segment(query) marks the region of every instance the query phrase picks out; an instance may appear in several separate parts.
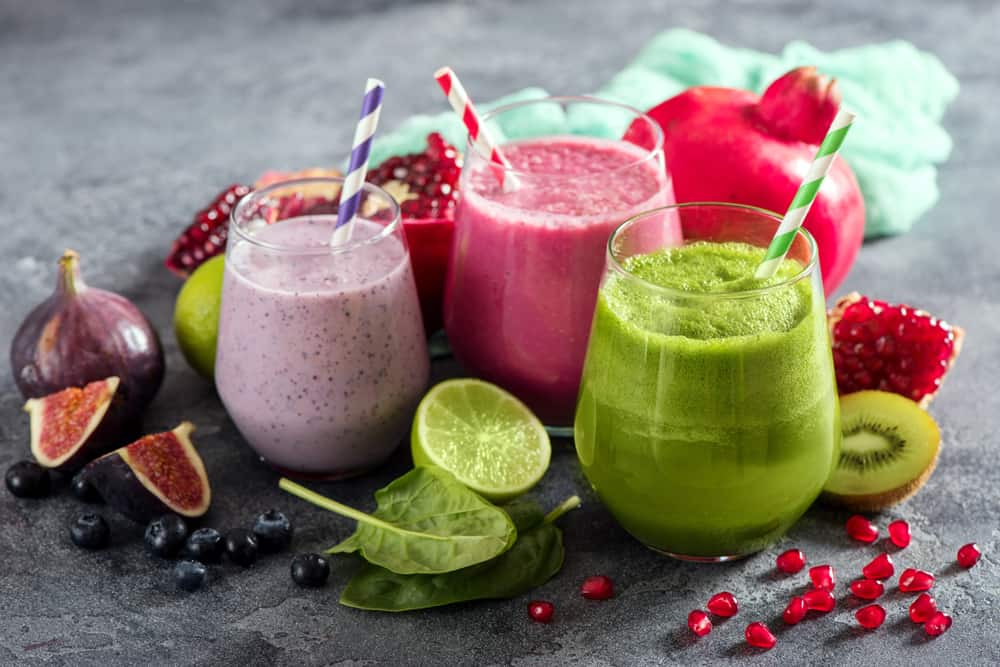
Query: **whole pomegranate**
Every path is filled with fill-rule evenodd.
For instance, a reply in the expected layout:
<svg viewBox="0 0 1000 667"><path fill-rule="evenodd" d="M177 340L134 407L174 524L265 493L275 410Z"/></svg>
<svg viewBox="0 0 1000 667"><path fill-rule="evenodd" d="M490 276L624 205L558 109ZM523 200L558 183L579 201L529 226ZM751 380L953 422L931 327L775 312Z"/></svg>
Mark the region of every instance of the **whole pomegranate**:
<svg viewBox="0 0 1000 667"><path fill-rule="evenodd" d="M790 71L772 83L760 97L749 91L718 87L693 87L646 112L664 128L666 163L678 202L707 201L737 202L785 213L840 105L841 97L836 81L823 76L813 67L802 67ZM863 240L865 217L863 198L853 173L845 161L837 157L804 223L817 241L825 291L830 295L847 275ZM637 121L624 137L640 145L644 144L643 127Z"/></svg>

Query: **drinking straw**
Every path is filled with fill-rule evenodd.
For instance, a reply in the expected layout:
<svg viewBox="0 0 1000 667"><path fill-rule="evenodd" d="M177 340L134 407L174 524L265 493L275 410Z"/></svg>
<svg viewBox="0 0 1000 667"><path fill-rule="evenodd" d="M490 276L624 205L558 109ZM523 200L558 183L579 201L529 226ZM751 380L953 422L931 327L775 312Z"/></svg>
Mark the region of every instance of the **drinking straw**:
<svg viewBox="0 0 1000 667"><path fill-rule="evenodd" d="M331 244L340 244L350 240L364 185L372 140L376 130L381 109L385 85L381 80L370 78L367 81L359 119L355 131L347 174L343 183L338 210L338 219L331 240Z"/></svg>
<svg viewBox="0 0 1000 667"><path fill-rule="evenodd" d="M828 173L837 154L856 116L852 113L842 109L837 113L808 170L767 249L763 260L754 272L757 279L772 277L785 257L814 200L825 177Z"/></svg>
<svg viewBox="0 0 1000 667"><path fill-rule="evenodd" d="M434 76L447 98L450 104L468 130L469 136L476 148L484 155L488 156L491 161L507 170L513 169L511 165L489 134L487 127L483 124L469 96L457 76L450 67L442 67L435 72ZM497 177L505 191L517 188L517 181L514 176L501 170L496 170Z"/></svg>

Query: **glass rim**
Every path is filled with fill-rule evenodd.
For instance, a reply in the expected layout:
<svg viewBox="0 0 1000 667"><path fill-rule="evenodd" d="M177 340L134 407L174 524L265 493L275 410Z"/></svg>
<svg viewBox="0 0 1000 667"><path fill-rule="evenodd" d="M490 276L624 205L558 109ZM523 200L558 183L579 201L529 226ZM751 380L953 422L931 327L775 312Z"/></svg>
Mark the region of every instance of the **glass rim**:
<svg viewBox="0 0 1000 667"><path fill-rule="evenodd" d="M230 228L242 240L271 252L304 255L339 254L377 243L394 234L401 227L401 210L398 202L387 192L379 186L366 182L362 185L363 191L384 199L392 215L392 219L377 233L367 238L320 246L277 244L261 240L244 228L239 217L254 203L280 190L301 188L311 185L338 185L342 188L345 177L311 177L280 181L259 189L253 190L240 199L230 212ZM286 220L292 220L302 216L295 216Z"/></svg>
<svg viewBox="0 0 1000 667"><path fill-rule="evenodd" d="M805 239L809 249L809 260L798 273L774 284L748 289L713 292L692 292L656 284L645 279L628 270L614 253L614 243L622 233L635 224L648 217L662 212L692 208L721 208L755 213L780 223L783 216L770 210L751 205L729 202L700 201L670 204L641 212L627 219L615 228L609 237L606 247L609 266L627 279L638 282L648 289L677 298L714 300L721 299L751 298L765 295L796 284L802 280L811 277L818 265L818 247L813 236L801 225L796 231L796 236Z"/></svg>
<svg viewBox="0 0 1000 667"><path fill-rule="evenodd" d="M631 142L626 142L645 152L643 156L613 169L597 174L588 174L584 177L605 177L627 169L632 169L662 154L665 137L663 130L649 115L637 108L626 104L591 96L582 95L578 96L548 96L509 103L495 108L482 114L481 121L483 125L498 116L521 107L544 103L577 104L593 104L618 108L634 115L636 119L643 119L654 131L654 146L648 149ZM523 171L490 162L490 155L485 155L469 136L466 142L466 156L474 153L502 173L510 174L519 179L580 179L581 175L554 173L543 173ZM536 138L559 136L576 136L587 137L592 135L577 135L567 133L563 135L540 135ZM621 137L613 141L625 141Z"/></svg>

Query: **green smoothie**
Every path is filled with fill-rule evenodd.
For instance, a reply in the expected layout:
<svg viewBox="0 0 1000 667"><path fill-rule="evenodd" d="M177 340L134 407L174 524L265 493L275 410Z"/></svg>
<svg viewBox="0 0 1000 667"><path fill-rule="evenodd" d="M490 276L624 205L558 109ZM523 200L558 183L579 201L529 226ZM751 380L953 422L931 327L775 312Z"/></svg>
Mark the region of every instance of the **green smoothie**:
<svg viewBox="0 0 1000 667"><path fill-rule="evenodd" d="M815 499L826 480L839 450L839 418L822 289L813 275L790 281L804 270L800 263L787 259L773 278L757 281L752 276L765 251L747 244L699 242L628 258L623 264L626 273L610 271L599 294L575 422L576 449L587 478L618 521L643 543L670 554L702 558L745 555L764 548L781 536Z"/></svg>

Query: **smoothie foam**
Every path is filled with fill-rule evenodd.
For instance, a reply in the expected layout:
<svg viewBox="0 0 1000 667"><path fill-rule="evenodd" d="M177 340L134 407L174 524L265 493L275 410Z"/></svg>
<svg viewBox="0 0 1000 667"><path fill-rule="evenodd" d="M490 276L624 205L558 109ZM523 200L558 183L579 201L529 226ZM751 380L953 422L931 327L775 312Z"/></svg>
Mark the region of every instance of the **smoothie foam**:
<svg viewBox="0 0 1000 667"><path fill-rule="evenodd" d="M589 481L621 524L644 543L664 551L692 556L740 555L761 549L786 531L819 494L836 456L839 430L836 398L822 296L806 278L763 292L746 292L786 281L802 271L802 265L787 259L774 277L760 282L751 277L764 249L737 243L697 243L630 258L623 263L627 273L672 291L664 295L628 276L612 274L603 286L598 301L576 420L577 451Z"/></svg>

